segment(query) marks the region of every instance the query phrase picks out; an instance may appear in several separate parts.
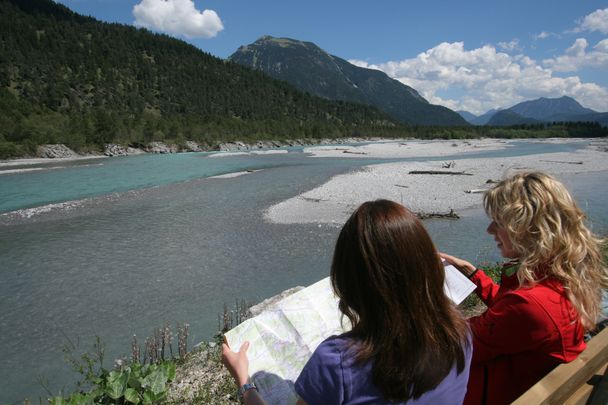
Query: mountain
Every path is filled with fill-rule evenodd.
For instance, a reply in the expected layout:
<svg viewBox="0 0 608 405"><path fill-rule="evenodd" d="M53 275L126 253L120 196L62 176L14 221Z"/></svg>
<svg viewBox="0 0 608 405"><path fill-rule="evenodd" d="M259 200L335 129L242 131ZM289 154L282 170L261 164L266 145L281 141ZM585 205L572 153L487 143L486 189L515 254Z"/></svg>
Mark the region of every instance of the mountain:
<svg viewBox="0 0 608 405"><path fill-rule="evenodd" d="M471 123L477 118L477 116L467 111L462 110L458 110L457 113L468 122Z"/></svg>
<svg viewBox="0 0 608 405"><path fill-rule="evenodd" d="M492 109L480 116L476 117L471 113L464 111L457 112L469 122L474 125L506 126L517 125L528 125L538 124L544 122L550 123L555 122L597 122L604 126L608 126L608 113L599 113L582 106L574 99L568 96L564 96L559 98L541 98L520 103L513 106L508 109L499 111Z"/></svg>
<svg viewBox="0 0 608 405"><path fill-rule="evenodd" d="M490 120L499 110L494 109L490 109L485 113L479 116L477 116L467 111L460 110L456 112L460 115L471 124L477 126L489 124L488 123Z"/></svg>
<svg viewBox="0 0 608 405"><path fill-rule="evenodd" d="M261 71L277 79L285 81L299 89L327 99L353 102L375 106L397 120L406 123L418 125L469 125L466 121L455 112L445 107L430 104L412 88L390 78L379 70L367 69L356 66L339 57L330 55L313 43L286 38L276 38L269 36L263 36L252 44L241 47L229 57L229 60Z"/></svg>
<svg viewBox="0 0 608 405"><path fill-rule="evenodd" d="M478 125L487 125L488 123L495 114L501 110L494 109L490 109L485 113L479 116L471 122L473 123L471 124Z"/></svg>
<svg viewBox="0 0 608 405"><path fill-rule="evenodd" d="M574 99L568 96L564 96L559 98L541 98L520 103L493 115L487 125L508 126L513 125L532 124L558 122L597 122L603 125L608 125L608 113L600 113L582 106Z"/></svg>
<svg viewBox="0 0 608 405"><path fill-rule="evenodd" d="M509 109L499 111L492 115L486 125L493 126L501 126L524 125L532 125L542 122L533 118L525 117Z"/></svg>
<svg viewBox="0 0 608 405"><path fill-rule="evenodd" d="M105 23L76 14L66 7L51 0L1 0L0 6L0 40L0 152L21 146L29 150L42 143L64 143L73 148L80 149L111 142L134 144L168 139L178 142L189 140L212 143L218 140L343 136L366 134L380 136L387 135L403 127L375 108L352 103L331 101L304 93L287 84L244 66L214 57L180 40L126 25Z"/></svg>
<svg viewBox="0 0 608 405"><path fill-rule="evenodd" d="M545 98L543 97L535 100L527 101L517 104L509 108L512 111L524 117L533 118L540 121L549 121L549 117L571 116L596 113L595 111L581 106L577 101L567 95L559 98Z"/></svg>

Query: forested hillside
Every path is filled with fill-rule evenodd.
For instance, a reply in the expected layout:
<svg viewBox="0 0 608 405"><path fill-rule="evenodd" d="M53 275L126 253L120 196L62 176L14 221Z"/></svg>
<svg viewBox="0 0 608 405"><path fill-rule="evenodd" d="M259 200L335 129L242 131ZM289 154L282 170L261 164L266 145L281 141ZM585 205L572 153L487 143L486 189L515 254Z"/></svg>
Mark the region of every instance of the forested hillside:
<svg viewBox="0 0 608 405"><path fill-rule="evenodd" d="M182 141L187 139L210 143L218 140L341 136L360 135L389 135L403 129L386 115L373 108L351 103L329 101L300 92L286 84L234 63L221 60L177 39L124 25L103 23L91 18L81 16L50 0L0 0L0 149L32 149L35 145L45 143L64 143L75 149L94 148L109 142L135 144L158 140Z"/></svg>

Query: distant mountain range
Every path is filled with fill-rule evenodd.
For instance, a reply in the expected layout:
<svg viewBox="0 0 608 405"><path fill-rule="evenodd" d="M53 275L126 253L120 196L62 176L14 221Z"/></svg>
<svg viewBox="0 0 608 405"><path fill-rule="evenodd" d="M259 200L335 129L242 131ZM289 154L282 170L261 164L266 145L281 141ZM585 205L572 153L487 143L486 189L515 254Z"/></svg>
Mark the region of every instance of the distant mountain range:
<svg viewBox="0 0 608 405"><path fill-rule="evenodd" d="M526 124L536 124L546 122L597 122L604 126L608 125L608 113L601 113L584 107L573 98L567 96L563 96L559 98L541 98L520 103L503 110L491 110L481 116L477 116L465 111L459 111L459 114L470 123L474 125L507 126Z"/></svg>
<svg viewBox="0 0 608 405"><path fill-rule="evenodd" d="M467 126L467 121L446 107L430 104L414 89L388 76L381 71L358 67L336 56L330 55L313 43L286 38L276 38L269 36L263 36L252 44L240 47L228 60L259 70L277 79L285 81L299 89L330 100L341 100L374 106L401 122L417 125L434 125Z"/></svg>
<svg viewBox="0 0 608 405"><path fill-rule="evenodd" d="M457 111L465 120L471 124L476 125L486 125L495 113L500 110L492 109L479 116L477 116L467 111Z"/></svg>

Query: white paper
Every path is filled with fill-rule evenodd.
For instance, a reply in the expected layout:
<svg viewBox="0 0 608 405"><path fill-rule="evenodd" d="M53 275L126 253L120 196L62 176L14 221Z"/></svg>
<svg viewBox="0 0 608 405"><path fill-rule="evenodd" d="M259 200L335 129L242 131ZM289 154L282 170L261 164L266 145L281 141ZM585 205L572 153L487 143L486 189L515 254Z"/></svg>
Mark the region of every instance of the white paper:
<svg viewBox="0 0 608 405"><path fill-rule="evenodd" d="M445 265L444 267L446 275L444 286L444 292L454 303L459 304L476 289L476 285L473 283L456 268L452 265Z"/></svg>
<svg viewBox="0 0 608 405"><path fill-rule="evenodd" d="M248 351L250 377L258 388L260 394L268 404L294 404L297 399L293 385L304 366L318 345L329 336L342 334L351 328L347 318L343 317L338 308L338 300L333 293L328 277L310 286L284 298L257 316L247 320L225 334L226 339L232 350L237 351L245 340L251 342Z"/></svg>

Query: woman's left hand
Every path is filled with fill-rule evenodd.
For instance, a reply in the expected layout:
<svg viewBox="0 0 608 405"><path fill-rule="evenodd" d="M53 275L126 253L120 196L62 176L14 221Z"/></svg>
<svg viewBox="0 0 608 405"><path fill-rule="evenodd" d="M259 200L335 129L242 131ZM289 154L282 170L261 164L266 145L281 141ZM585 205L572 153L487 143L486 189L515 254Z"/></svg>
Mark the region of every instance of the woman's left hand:
<svg viewBox="0 0 608 405"><path fill-rule="evenodd" d="M235 380L236 384L240 387L249 381L249 374L248 370L249 366L249 362L247 356L247 351L249 346L249 342L245 341L238 352L233 352L226 343L223 343L222 348L222 361L232 376Z"/></svg>
<svg viewBox="0 0 608 405"><path fill-rule="evenodd" d="M454 256L449 255L441 252L439 252L439 256L448 263L452 265L458 269L462 273L467 277L470 278L473 273L474 275L476 268L474 265L467 261Z"/></svg>

